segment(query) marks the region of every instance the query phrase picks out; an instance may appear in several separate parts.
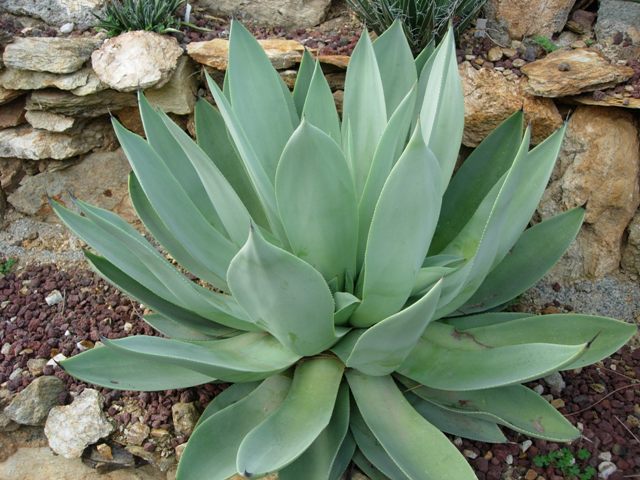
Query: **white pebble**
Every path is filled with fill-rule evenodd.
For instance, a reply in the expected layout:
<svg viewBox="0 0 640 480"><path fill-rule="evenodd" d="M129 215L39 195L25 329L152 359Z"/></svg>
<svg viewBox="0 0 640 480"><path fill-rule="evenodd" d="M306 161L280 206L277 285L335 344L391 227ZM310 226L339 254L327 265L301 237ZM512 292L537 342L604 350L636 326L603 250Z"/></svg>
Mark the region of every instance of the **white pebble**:
<svg viewBox="0 0 640 480"><path fill-rule="evenodd" d="M59 353L56 355L51 359L47 362L47 365L56 366L57 364L58 363L66 359L67 358L64 354L60 353Z"/></svg>
<svg viewBox="0 0 640 480"><path fill-rule="evenodd" d="M512 465L514 460L513 455L509 454L506 458L505 460L508 465Z"/></svg>
<svg viewBox="0 0 640 480"><path fill-rule="evenodd" d="M127 322L126 322L123 327L123 329L126 333L130 333L132 331L133 325L131 323Z"/></svg>
<svg viewBox="0 0 640 480"><path fill-rule="evenodd" d="M478 456L478 454L472 450L466 449L464 450L463 451L463 455L467 458L472 459L472 460L477 458Z"/></svg>
<svg viewBox="0 0 640 480"><path fill-rule="evenodd" d="M584 424L581 422L577 422L576 427L577 427L579 431L583 432L584 428Z"/></svg>
<svg viewBox="0 0 640 480"><path fill-rule="evenodd" d="M59 30L60 30L61 33L66 34L72 32L75 26L73 22L69 22L62 25Z"/></svg>
<svg viewBox="0 0 640 480"><path fill-rule="evenodd" d="M0 354L5 355L6 355L10 352L11 346L12 345L8 343L4 343L1 348L0 350Z"/></svg>
<svg viewBox="0 0 640 480"><path fill-rule="evenodd" d="M463 443L462 439L459 437L455 437L453 442L457 447L461 447Z"/></svg>
<svg viewBox="0 0 640 480"><path fill-rule="evenodd" d="M16 379L22 375L23 368L18 367L10 374L9 379L9 380L13 380Z"/></svg>
<svg viewBox="0 0 640 480"><path fill-rule="evenodd" d="M530 440L526 440L520 444L520 448L523 453L524 453L532 446L533 442Z"/></svg>
<svg viewBox="0 0 640 480"><path fill-rule="evenodd" d="M45 297L45 302L46 300L47 305L51 306L60 303L63 299L63 297L59 290L53 290L49 295Z"/></svg>
<svg viewBox="0 0 640 480"><path fill-rule="evenodd" d="M602 452L598 455L598 459L604 462L611 462L612 458L612 453L607 451L608 452Z"/></svg>
<svg viewBox="0 0 640 480"><path fill-rule="evenodd" d="M533 390L540 395L544 392L544 388L541 384L534 386Z"/></svg>
<svg viewBox="0 0 640 480"><path fill-rule="evenodd" d="M603 462L598 465L599 477L606 480L607 479L614 473L617 471L617 466L611 462L607 461Z"/></svg>

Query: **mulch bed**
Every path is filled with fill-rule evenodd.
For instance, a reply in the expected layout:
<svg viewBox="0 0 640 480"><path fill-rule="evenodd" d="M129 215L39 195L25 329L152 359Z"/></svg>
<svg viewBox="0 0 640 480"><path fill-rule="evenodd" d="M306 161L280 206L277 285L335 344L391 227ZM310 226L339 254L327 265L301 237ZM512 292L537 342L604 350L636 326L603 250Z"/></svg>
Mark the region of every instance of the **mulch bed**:
<svg viewBox="0 0 640 480"><path fill-rule="evenodd" d="M0 355L0 384L15 393L26 387L33 378L28 374L9 380L11 374L17 367L28 373L27 360L37 358L49 359L59 352L68 357L79 353L83 347L80 343L96 342L102 336L114 339L136 334L155 335L153 331L141 318L142 311L140 305L128 299L88 270L60 270L54 265L30 266L18 273L10 273L0 280L0 345L9 344ZM602 461L599 457L604 452L611 452L611 461L619 468L608 479L640 478L640 349L633 351L627 347L598 365L585 368L579 372L563 372L567 385L560 395L565 405L559 410L583 430L583 438L567 447L574 453L586 448L590 454L588 459L578 461L583 471L589 466L597 468ZM168 430L169 438L159 443L151 436L143 446L146 451L167 454L187 438L174 435L171 417L171 406L178 401L195 402L201 410L224 386L206 385L201 387L158 393L123 392L100 389L106 399L105 408L118 424L120 432L126 424L138 422L138 415L132 415L124 407L134 404L140 409L142 420L152 428ZM559 480L566 478L558 467L535 467L534 458L565 447L559 444L537 440L523 454L521 446L527 437L506 431L511 444L493 445L463 440L455 443L470 458L480 480L498 480L509 471L512 478L536 479L532 469L547 480ZM87 385L70 377L57 367L47 366L43 374L55 375L65 381L70 392L79 392ZM61 292L65 300L49 307L44 298L55 290ZM544 393L548 394L548 388L543 381ZM64 402L71 401L71 396L67 395Z"/></svg>

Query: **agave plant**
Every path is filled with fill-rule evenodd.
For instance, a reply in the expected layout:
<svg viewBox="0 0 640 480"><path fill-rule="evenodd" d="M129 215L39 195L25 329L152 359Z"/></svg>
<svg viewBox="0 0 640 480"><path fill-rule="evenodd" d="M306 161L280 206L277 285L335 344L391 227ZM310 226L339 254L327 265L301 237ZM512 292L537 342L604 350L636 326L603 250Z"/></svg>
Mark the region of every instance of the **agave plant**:
<svg viewBox="0 0 640 480"><path fill-rule="evenodd" d="M633 326L613 319L581 315L534 315L496 311L540 279L565 251L582 223L583 210L573 209L526 229L553 168L563 136L562 129L529 152L530 131L524 132L521 112L506 120L471 155L453 176L463 129L463 96L457 71L453 32L449 32L435 52L415 62L399 22L372 43L366 34L360 38L347 71L342 119L337 112L329 86L318 63L305 52L293 94L288 90L256 41L240 23L232 24L229 65L223 89L207 80L218 109L201 99L196 108L197 143L141 96L139 105L147 139L127 131L114 120L115 130L133 169L129 184L132 203L150 233L180 265L202 281L192 282L137 231L114 214L75 200L81 215L54 203L59 218L98 253L85 252L94 271L155 312L144 319L164 336L136 336L115 340L64 361L61 366L71 375L96 385L123 390L165 390L216 382L233 383L205 409L178 465L179 480L225 479L237 473L250 477L278 471L280 479L338 480L352 461L372 478L431 480L475 478L472 469L443 432L489 442L506 441L500 427L561 443L579 437L579 432L541 396L520 383L599 361L621 347L635 331Z"/></svg>

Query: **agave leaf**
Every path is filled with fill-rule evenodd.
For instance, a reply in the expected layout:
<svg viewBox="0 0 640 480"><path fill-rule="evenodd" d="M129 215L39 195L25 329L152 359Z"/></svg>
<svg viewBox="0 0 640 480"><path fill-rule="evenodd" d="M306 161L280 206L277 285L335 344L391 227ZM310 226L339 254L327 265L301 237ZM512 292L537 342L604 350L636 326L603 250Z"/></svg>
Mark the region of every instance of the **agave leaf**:
<svg viewBox="0 0 640 480"><path fill-rule="evenodd" d="M263 49L256 40L241 23L234 21L231 26L229 49L229 61L227 73L232 108L249 142L257 156L268 178L273 182L275 178L276 168L283 149L294 129L288 103L294 104L290 94L284 95L281 85L281 78L272 65Z"/></svg>
<svg viewBox="0 0 640 480"><path fill-rule="evenodd" d="M168 337L180 340L192 341L193 340L210 340L217 337L205 334L195 329L190 328L179 322L160 314L148 314L143 317L144 321L157 331ZM230 328L225 335L232 336L238 331L231 329Z"/></svg>
<svg viewBox="0 0 640 480"><path fill-rule="evenodd" d="M472 336L480 343L489 342L494 346L513 345L520 345L524 343L535 342L564 345L573 345L588 344L583 354L573 362L562 366L563 370L575 369L594 363L607 357L623 346L634 334L637 330L637 326L625 322L605 317L573 314L530 316L526 318L519 318L501 324L472 328L465 330L464 334Z"/></svg>
<svg viewBox="0 0 640 480"><path fill-rule="evenodd" d="M412 297L423 295L426 291L428 289L441 279L453 273L464 265L458 265L454 267L442 266L434 266L424 267L419 270L416 276L416 279L411 294Z"/></svg>
<svg viewBox="0 0 640 480"><path fill-rule="evenodd" d="M420 123L425 142L438 160L441 168L441 189L439 193L443 193L453 172L457 159L464 126L464 106L461 80L458 71L453 28L451 27L434 54L424 67L429 70L424 92L429 92L420 107ZM423 74L428 73L423 70Z"/></svg>
<svg viewBox="0 0 640 480"><path fill-rule="evenodd" d="M205 72L206 80L212 95L225 122L227 128L251 181L253 187L258 196L272 231L281 241L285 236L278 216L273 183L247 135L244 130L229 101L209 75Z"/></svg>
<svg viewBox="0 0 640 480"><path fill-rule="evenodd" d="M359 227L358 266L362 264L370 225L374 210L388 175L404 149L411 124L412 114L415 107L416 88L410 90L391 117L383 133L375 152L371 167L358 208L359 212Z"/></svg>
<svg viewBox="0 0 640 480"><path fill-rule="evenodd" d="M376 471L385 478L390 478L393 480L407 480L408 477L404 474L389 456L380 443L375 437L363 419L357 408L352 408L351 423L351 431L359 449L354 456L354 460L358 466L366 472L371 470ZM358 453L363 457L359 458ZM367 468L369 463L371 468Z"/></svg>
<svg viewBox="0 0 640 480"><path fill-rule="evenodd" d="M389 478L378 470L364 455L360 450L356 450L353 456L353 461L356 466L371 480L388 480ZM403 480L407 478L404 476Z"/></svg>
<svg viewBox="0 0 640 480"><path fill-rule="evenodd" d="M547 401L529 388L521 385L514 385L482 390L461 392L443 391L417 385L410 381L403 380L404 385L411 386L411 391L416 395L430 402L435 402L444 408L459 415L465 415L470 417L500 424L514 430L536 438L562 442L570 441L578 437L580 433L572 424Z"/></svg>
<svg viewBox="0 0 640 480"><path fill-rule="evenodd" d="M290 464L308 449L327 426L331 418L342 377L344 366L334 358L324 357L317 357L301 363L296 367L290 391L279 409L246 435L239 448L237 458L237 470L246 477L277 471Z"/></svg>
<svg viewBox="0 0 640 480"><path fill-rule="evenodd" d="M210 157L181 129L165 114L161 112L160 117L166 128L165 135L173 136L184 152L186 159L190 162L200 178L201 178L207 194L217 213L223 226L227 233L229 238L238 248L242 246L246 240L248 233L248 227L252 219L241 199Z"/></svg>
<svg viewBox="0 0 640 480"><path fill-rule="evenodd" d="M368 427L390 457L407 477L417 480L440 480L444 478L466 479L473 480L475 476L470 466L446 436L414 410L398 388L390 376L375 377L364 375L354 370L349 370L346 375L359 410Z"/></svg>
<svg viewBox="0 0 640 480"><path fill-rule="evenodd" d="M459 391L484 389L524 382L542 377L571 364L584 353L587 347L587 343L566 345L530 341L514 345L496 342L495 339L486 339L483 343L468 331L459 332L453 327L437 322L432 322L413 351L397 371L402 374L424 385L437 389Z"/></svg>
<svg viewBox="0 0 640 480"><path fill-rule="evenodd" d="M357 217L355 191L345 158L338 146L326 133L304 120L294 133L284 150L276 176L276 195L278 207L292 252L299 258L309 263L321 273L326 280L338 277L338 290L342 290L345 271L355 272L357 237ZM313 95L313 90L308 94Z"/></svg>
<svg viewBox="0 0 640 480"><path fill-rule="evenodd" d="M265 381L257 381L255 382L234 383L217 395L214 398L207 406L199 418L196 427L215 414L236 403L245 398ZM234 453L233 462L235 466L235 455Z"/></svg>
<svg viewBox="0 0 640 480"><path fill-rule="evenodd" d="M256 330L254 325L235 316L245 316L244 312L237 306L234 299L229 296L208 290L193 282L189 281L180 273L133 228L119 217L113 213L76 200L76 204L102 235L107 239L111 239L117 248L126 250L115 257L121 259L120 263L135 262L148 267L150 274L158 278L173 296L181 305L190 307L197 313L229 327L244 330Z"/></svg>
<svg viewBox="0 0 640 480"><path fill-rule="evenodd" d="M360 303L360 299L347 292L336 292L334 295L334 299L336 306L334 316L334 324L338 326L341 325L345 325L348 321L350 317Z"/></svg>
<svg viewBox="0 0 640 480"><path fill-rule="evenodd" d="M507 439L495 422L489 421L463 414L450 410L444 408L438 404L427 399L420 397L409 392L405 394L408 400L416 411L432 424L440 430L446 433L478 441L490 443L506 443Z"/></svg>
<svg viewBox="0 0 640 480"><path fill-rule="evenodd" d="M231 139L223 118L219 111L204 99L199 99L194 106L196 136L198 144L213 161L240 197L254 221L263 226L268 225L262 206L252 184L248 174Z"/></svg>
<svg viewBox="0 0 640 480"><path fill-rule="evenodd" d="M323 73L319 62L316 62L314 72L309 86L303 111L303 118L313 125L327 134L340 146L341 140L340 122L337 111L334 98L329 85Z"/></svg>
<svg viewBox="0 0 640 480"><path fill-rule="evenodd" d="M195 257L220 278L224 278L230 261L237 250L234 245L209 223L200 213L170 171L144 139L122 127L117 121L113 120L115 132L147 197L164 223L176 236L181 243L190 245L190 250Z"/></svg>
<svg viewBox="0 0 640 480"><path fill-rule="evenodd" d="M384 91L387 116L391 117L396 109L418 80L414 59L400 20L396 19L391 26L373 42L373 46L378 65Z"/></svg>
<svg viewBox="0 0 640 480"><path fill-rule="evenodd" d="M510 220L503 223L498 251L493 263L494 267L506 256L523 232L537 208L548 183L561 148L567 126L559 129L537 146L526 157L526 170L522 177L518 177L518 187L510 202L499 213Z"/></svg>
<svg viewBox="0 0 640 480"><path fill-rule="evenodd" d="M181 388L186 388L212 382L215 378L180 366L170 361L165 361L154 359L144 359L139 356L113 350L106 347L96 347L69 358L60 363L65 372L83 381L110 389L119 390L146 391L158 391Z"/></svg>
<svg viewBox="0 0 640 480"><path fill-rule="evenodd" d="M348 430L339 449L331 469L328 480L339 480L345 473L351 463L356 447L353 437Z"/></svg>
<svg viewBox="0 0 640 480"><path fill-rule="evenodd" d="M249 432L271 415L281 406L289 390L291 382L286 376L277 375L268 378L245 397L214 413L198 424L189 441L178 466L177 480L225 480L237 473L236 464L236 455L242 441Z"/></svg>
<svg viewBox="0 0 640 480"><path fill-rule="evenodd" d="M383 86L374 50L368 34L365 30L359 40L352 54L346 74L344 93L342 135L343 147L350 165L358 197L360 197L370 170L376 147L384 131L387 121L387 116ZM346 131L347 125L350 131L348 136Z"/></svg>
<svg viewBox="0 0 640 480"><path fill-rule="evenodd" d="M179 264L195 275L222 290L227 290L226 280L219 277L202 265L176 237L167 227L152 206L141 187L134 173L130 172L128 184L130 199L138 216L142 221L146 228L153 236L171 255Z"/></svg>
<svg viewBox="0 0 640 480"><path fill-rule="evenodd" d="M149 144L157 154L157 159L161 161L172 174L177 182L203 217L221 233L226 234L224 227L212 202L211 196L207 194L204 183L202 178L191 163L175 137L168 132L160 117L143 94L139 91L138 96L139 110L145 133L146 138Z"/></svg>
<svg viewBox="0 0 640 480"><path fill-rule="evenodd" d="M415 59L415 63L416 71L419 76L422 72L426 63L433 54L435 50L435 43L432 39L422 50Z"/></svg>
<svg viewBox="0 0 640 480"><path fill-rule="evenodd" d="M166 300L159 296L124 273L104 258L85 251L84 255L92 269L110 283L157 312L178 322L185 327L195 330L203 334L214 337L227 335L231 329L199 315L194 312Z"/></svg>
<svg viewBox="0 0 640 480"><path fill-rule="evenodd" d="M272 333L281 343L294 352L305 356L317 354L329 347L338 339L333 324L334 303L331 293L321 274L308 264L291 254L266 242L260 233L253 229L246 244L232 261L228 273L228 283L233 295L244 308L254 323Z"/></svg>
<svg viewBox="0 0 640 480"><path fill-rule="evenodd" d="M357 339L348 353L338 354L348 368L354 368L368 375L387 375L393 372L404 360L415 346L418 340L431 320L437 306L441 287L440 281L425 295L414 304L380 322L361 333L357 331L350 332L341 342L334 347L334 351L339 351L342 341L351 346L350 336L357 335Z"/></svg>
<svg viewBox="0 0 640 480"><path fill-rule="evenodd" d="M459 331L464 331L472 328L499 324L521 318L526 318L532 316L530 313L510 312L486 312L484 313L464 316L460 317L448 318L442 321L445 323L454 327Z"/></svg>
<svg viewBox="0 0 640 480"><path fill-rule="evenodd" d="M439 166L436 159L424 143L420 131L417 127L412 139L391 172L384 186L374 213L368 237L363 269L358 282L358 289L362 302L351 318L351 324L358 327L370 326L395 313L401 308L411 293L417 272L423 261L436 224L441 202Z"/></svg>
<svg viewBox="0 0 640 480"><path fill-rule="evenodd" d="M430 250L431 254L442 251L460 232L473 215L485 197L511 166L518 152L521 142L524 125L524 115L521 110L512 115L488 135L463 163L452 179L444 195L441 214Z"/></svg>
<svg viewBox="0 0 640 480"><path fill-rule="evenodd" d="M584 209L577 208L553 217L538 224L526 230L521 236L507 255L491 272L485 279L481 286L460 310L467 314L490 309L508 302L536 284L562 256L576 236L582 224L584 217Z"/></svg>
<svg viewBox="0 0 640 480"><path fill-rule="evenodd" d="M314 74L316 62L310 52L305 48L296 77L296 79L293 94L294 103L299 116L302 118L302 114L308 91Z"/></svg>
<svg viewBox="0 0 640 480"><path fill-rule="evenodd" d="M266 334L254 333L246 333L228 339L196 342L190 342L146 336L135 336L114 340L103 340L104 344L109 348L145 359L156 359L162 362L166 361L225 381L242 382L260 380L284 370L297 361L300 357L287 350L272 337Z"/></svg>
<svg viewBox="0 0 640 480"><path fill-rule="evenodd" d="M283 480L298 480L303 478L310 480L326 480L330 478L331 472L349 428L349 390L347 384L343 383L340 387L331 419L329 423L307 450L292 463L278 472L278 479Z"/></svg>

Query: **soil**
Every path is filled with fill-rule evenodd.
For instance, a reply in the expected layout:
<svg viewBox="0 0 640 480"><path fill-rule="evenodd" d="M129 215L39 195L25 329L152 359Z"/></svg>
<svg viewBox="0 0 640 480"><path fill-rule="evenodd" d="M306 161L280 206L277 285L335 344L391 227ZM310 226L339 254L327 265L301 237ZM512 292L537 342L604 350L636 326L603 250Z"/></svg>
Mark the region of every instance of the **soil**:
<svg viewBox="0 0 640 480"><path fill-rule="evenodd" d="M55 265L27 266L21 271L10 273L0 280L0 339L4 353L0 355L0 385L15 393L26 387L33 377L28 373L27 360L36 358L49 359L59 353L71 356L98 342L101 336L113 339L136 334L157 335L140 317L145 311L139 304L128 299L89 271L82 269L59 270ZM567 386L561 393L547 399L565 405L559 409L573 423L582 428L583 437L568 447L574 453L582 449L588 450L590 458L579 463L583 469L589 466L597 467L609 453L618 469L608 479L618 480L640 472L640 350L627 347L600 364L577 371L563 373ZM167 431L166 435L150 436L143 445L144 450L166 457L172 454L175 447L188 439L174 432L171 417L171 406L178 401L193 402L202 410L225 385L206 385L189 389L155 393L123 392L100 389L105 398L105 409L118 426L114 440L124 442L123 429L132 423L143 422L151 428ZM534 471L548 480L566 479L558 469L536 467L534 458L565 446L559 444L537 440L523 453L521 445L528 437L506 431L511 444L494 445L455 439L454 443L466 454L481 480L497 480L501 478L522 478ZM65 381L70 392L79 393L87 385L65 374L59 367L49 365L44 368L44 375L55 375ZM57 289L64 298L60 303L48 307L45 297ZM545 382L535 382L530 387L544 388L543 394L549 394ZM10 374L20 367L24 373L10 380ZM68 393L62 401L71 401Z"/></svg>

